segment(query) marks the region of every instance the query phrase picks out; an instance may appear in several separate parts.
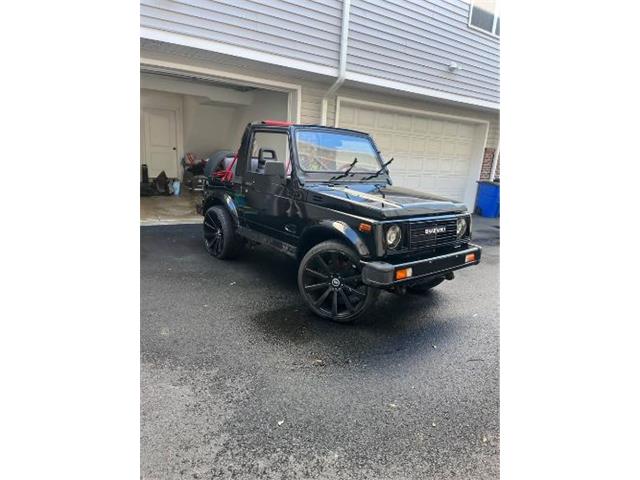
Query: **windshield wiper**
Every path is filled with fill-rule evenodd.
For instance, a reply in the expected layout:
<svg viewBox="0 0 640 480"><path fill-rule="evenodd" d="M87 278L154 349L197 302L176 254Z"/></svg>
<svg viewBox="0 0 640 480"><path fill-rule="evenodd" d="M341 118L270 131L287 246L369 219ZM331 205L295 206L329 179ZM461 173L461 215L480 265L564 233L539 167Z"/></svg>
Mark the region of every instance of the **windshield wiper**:
<svg viewBox="0 0 640 480"><path fill-rule="evenodd" d="M336 180L343 178L349 175L354 166L356 165L358 161L355 157L354 160L346 170L342 174L336 175L330 178L329 181Z"/></svg>
<svg viewBox="0 0 640 480"><path fill-rule="evenodd" d="M387 167L393 162L394 158L391 158L388 162L384 163L380 169L375 173L369 176L362 179L362 181L365 181L374 178L378 177L382 172L387 171L388 174L388 172Z"/></svg>

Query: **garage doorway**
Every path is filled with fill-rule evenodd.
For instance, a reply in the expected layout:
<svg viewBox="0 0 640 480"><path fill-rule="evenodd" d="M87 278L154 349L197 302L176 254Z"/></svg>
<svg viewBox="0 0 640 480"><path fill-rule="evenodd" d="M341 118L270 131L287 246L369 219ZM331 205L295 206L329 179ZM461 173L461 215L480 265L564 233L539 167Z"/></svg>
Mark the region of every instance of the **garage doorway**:
<svg viewBox="0 0 640 480"><path fill-rule="evenodd" d="M142 183L142 164L146 165L150 183L163 171L171 183L175 180L180 181L180 196L141 196L141 224L199 223L203 220L196 212L195 205L201 201L201 192L188 172L189 186L185 185L186 158L195 159L199 163L213 157L217 152L226 151L235 152L239 146L244 129L248 123L265 119L290 120L291 104L289 93L250 85L199 78L186 78L182 75L151 72L141 72L141 135L140 174Z"/></svg>
<svg viewBox="0 0 640 480"><path fill-rule="evenodd" d="M338 97L336 121L336 126L364 131L371 134L386 161L392 157L394 161L389 167L394 184L464 202L471 211L474 207L475 198L488 127L488 122L401 108Z"/></svg>

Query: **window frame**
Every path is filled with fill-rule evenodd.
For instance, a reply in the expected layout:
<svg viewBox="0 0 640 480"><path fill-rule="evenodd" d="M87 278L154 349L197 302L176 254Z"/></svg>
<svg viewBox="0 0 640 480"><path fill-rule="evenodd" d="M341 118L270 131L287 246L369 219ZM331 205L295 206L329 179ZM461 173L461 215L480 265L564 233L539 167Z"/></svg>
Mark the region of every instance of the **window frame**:
<svg viewBox="0 0 640 480"><path fill-rule="evenodd" d="M293 154L290 131L287 129L257 128L251 132L251 137L248 150L246 163L245 174L261 175L265 175L251 170L251 164L255 142L255 138L258 133L263 133L284 135L287 137L287 141L289 160L289 165L287 165L286 159L278 162L285 164L285 178L289 179L292 177L293 161ZM287 171L287 166L289 166L289 171Z"/></svg>
<svg viewBox="0 0 640 480"><path fill-rule="evenodd" d="M362 138L368 141L379 164L378 169L381 168L384 162L376 145L371 136L365 133L337 128L329 130L321 127L304 127L296 129L292 136L296 142L296 155L298 151L298 133L306 131L316 131L326 133L335 133L336 130L344 130L341 132L337 132L344 135L348 135ZM296 156L296 161L298 169L304 174L326 174L328 175L344 173L344 170L333 171L323 170L305 170L302 165L297 155ZM372 171L357 171L351 172L354 174L370 175L376 172L377 170Z"/></svg>
<svg viewBox="0 0 640 480"><path fill-rule="evenodd" d="M500 1L496 0L495 8L495 12L493 18L492 31L488 31L481 28L477 26L471 24L472 17L474 4L476 3L475 0L471 0L469 3L468 24L468 27L476 31L497 39L500 39L500 35L495 34L497 23L500 18Z"/></svg>

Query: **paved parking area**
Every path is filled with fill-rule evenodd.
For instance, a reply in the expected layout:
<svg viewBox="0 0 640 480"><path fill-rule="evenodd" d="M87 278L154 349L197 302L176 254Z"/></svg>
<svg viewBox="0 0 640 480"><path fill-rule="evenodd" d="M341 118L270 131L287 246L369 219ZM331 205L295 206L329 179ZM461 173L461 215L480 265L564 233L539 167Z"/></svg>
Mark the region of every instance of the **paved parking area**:
<svg viewBox="0 0 640 480"><path fill-rule="evenodd" d="M497 478L499 471L499 249L497 221L475 221L476 240L485 246L481 265L459 272L453 282L445 282L427 296L398 297L384 292L371 315L354 327L328 323L309 314L297 294L295 262L260 247L236 261L221 262L205 254L198 225L141 227L141 474L143 479L188 478L362 479Z"/></svg>

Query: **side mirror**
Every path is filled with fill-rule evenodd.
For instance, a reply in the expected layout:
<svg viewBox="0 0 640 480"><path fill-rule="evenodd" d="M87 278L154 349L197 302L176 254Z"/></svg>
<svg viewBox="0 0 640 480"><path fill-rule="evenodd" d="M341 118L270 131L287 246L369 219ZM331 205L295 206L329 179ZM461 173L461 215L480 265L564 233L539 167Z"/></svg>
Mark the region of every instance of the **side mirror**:
<svg viewBox="0 0 640 480"><path fill-rule="evenodd" d="M260 148L258 154L258 168L263 167L267 161L277 161L277 156L276 151L272 149Z"/></svg>
<svg viewBox="0 0 640 480"><path fill-rule="evenodd" d="M281 182L285 177L285 167L284 163L276 161L270 160L266 160L264 167L264 175L270 177L272 182L276 183Z"/></svg>

